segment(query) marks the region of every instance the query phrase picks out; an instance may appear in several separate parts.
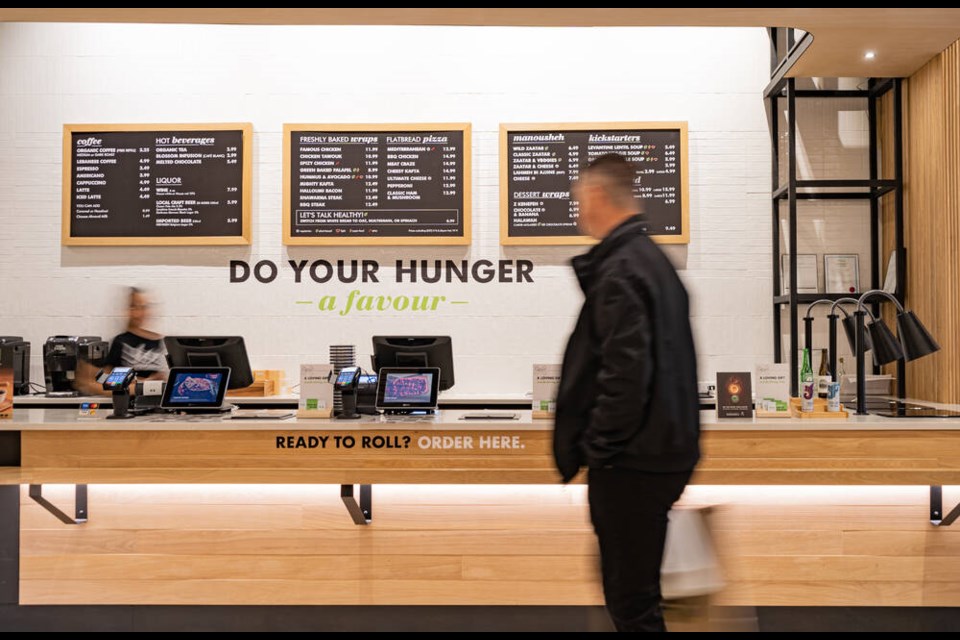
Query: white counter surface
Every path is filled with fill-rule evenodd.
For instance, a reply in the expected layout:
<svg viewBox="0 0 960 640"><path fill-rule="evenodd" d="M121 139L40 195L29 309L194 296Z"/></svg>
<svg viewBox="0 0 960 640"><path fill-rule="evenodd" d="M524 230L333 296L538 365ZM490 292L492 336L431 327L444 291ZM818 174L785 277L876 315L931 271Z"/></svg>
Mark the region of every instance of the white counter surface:
<svg viewBox="0 0 960 640"><path fill-rule="evenodd" d="M469 404L494 406L503 405L529 404L531 400L530 394L460 394L441 392L438 402L440 406L456 404ZM93 402L112 407L112 398L108 396L83 396L49 397L38 393L38 395L16 396L14 400L14 406L23 408L61 406L74 407L84 402ZM269 405L287 408L296 408L299 396L295 394L255 397L234 397L227 394L226 401L239 406L250 405Z"/></svg>
<svg viewBox="0 0 960 640"><path fill-rule="evenodd" d="M485 413L480 411L442 410L433 416L414 419L389 419L382 416L364 416L358 420L312 419L252 419L234 420L218 415L188 415L156 414L125 420L107 420L108 410L101 410L101 414L93 418L80 418L77 409L16 409L12 420L0 423L0 431L63 430L158 430L162 431L193 430L234 430L238 431L263 430L347 430L351 429L476 430L486 429L536 431L547 431L553 428L552 420L533 420L530 411L506 411L519 415L516 420L462 419L463 414ZM704 431L943 431L960 430L960 418L890 418L872 415L862 416L851 415L846 419L755 418L718 420L713 411L701 411L701 423Z"/></svg>

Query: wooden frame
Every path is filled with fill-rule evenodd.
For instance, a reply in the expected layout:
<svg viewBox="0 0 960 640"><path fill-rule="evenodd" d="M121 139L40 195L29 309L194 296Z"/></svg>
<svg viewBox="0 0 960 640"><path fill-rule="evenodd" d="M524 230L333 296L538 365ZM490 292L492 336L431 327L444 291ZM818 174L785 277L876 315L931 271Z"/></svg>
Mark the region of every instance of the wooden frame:
<svg viewBox="0 0 960 640"><path fill-rule="evenodd" d="M586 245L595 244L596 240L586 236L565 236L513 237L509 236L509 209L508 134L513 132L528 131L562 131L647 130L680 130L680 154L679 163L681 174L681 235L652 235L651 238L662 244L688 244L690 235L689 222L689 171L688 148L688 122L679 121L675 122L637 122L525 123L501 123L500 128L500 245Z"/></svg>
<svg viewBox="0 0 960 640"><path fill-rule="evenodd" d="M253 127L251 123L221 123L145 124L64 124L63 129L62 186L62 211L61 244L67 246L128 246L151 245L159 246L222 245L250 245L252 240L252 207ZM242 131L243 142L241 236L155 237L71 237L71 187L73 178L72 147L72 137L73 133L122 132L205 131Z"/></svg>
<svg viewBox="0 0 960 640"><path fill-rule="evenodd" d="M472 125L468 123L388 123L353 124L289 123L283 126L283 187L282 192L283 244L290 246L353 246L470 245L472 237L472 152L471 139ZM340 238L292 237L291 232L291 140L293 132L407 132L460 131L463 136L463 234L458 236L424 237L355 237Z"/></svg>

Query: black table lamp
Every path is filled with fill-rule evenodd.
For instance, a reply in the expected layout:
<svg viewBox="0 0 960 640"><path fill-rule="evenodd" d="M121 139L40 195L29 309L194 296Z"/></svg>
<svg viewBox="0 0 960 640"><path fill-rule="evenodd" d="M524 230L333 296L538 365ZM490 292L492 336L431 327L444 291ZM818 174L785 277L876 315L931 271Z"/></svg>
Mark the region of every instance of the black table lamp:
<svg viewBox="0 0 960 640"><path fill-rule="evenodd" d="M836 312L838 308L842 312L844 316L841 322L849 345L852 353L856 354L856 337L857 333L856 320L854 315L847 312L845 308L838 306L844 303L858 305L858 299L847 297L839 299L833 303L830 316L831 320L831 338L835 340L836 330L835 326L837 317ZM865 347L864 351L868 351L872 349L872 345L869 334L865 338ZM834 360L831 364L835 364Z"/></svg>
<svg viewBox="0 0 960 640"><path fill-rule="evenodd" d="M809 304L806 310L805 316L803 320L805 325L805 348L812 352L813 347L812 328L814 319L811 314L814 307L821 304L832 304L832 300L824 299L819 299Z"/></svg>
<svg viewBox="0 0 960 640"><path fill-rule="evenodd" d="M813 349L812 329L814 318L810 315L814 307L823 304L831 304L831 309L827 317L829 322L829 340L828 359L830 372L838 382L837 371L837 359L838 355L837 342L837 324L839 317L836 312L838 307L844 316L842 324L852 351L855 353L856 327L855 318L839 305L846 303L857 305L859 301L849 297L839 299L835 301L830 299L820 299L815 301L808 306L803 320L805 325L805 348L811 352L811 358ZM870 349L869 337L866 342L866 350Z"/></svg>
<svg viewBox="0 0 960 640"><path fill-rule="evenodd" d="M887 364L902 359L911 361L937 351L940 346L919 320L913 312L907 312L894 296L882 290L871 290L863 294L857 301L855 343L855 350L857 361L857 415L866 415L865 370L865 354L868 337L865 325L865 317L869 314L871 318L869 329L869 340L872 347L875 362L879 365ZM880 296L895 302L898 311L897 316L898 336L895 335L881 318L875 318L865 305L867 299Z"/></svg>

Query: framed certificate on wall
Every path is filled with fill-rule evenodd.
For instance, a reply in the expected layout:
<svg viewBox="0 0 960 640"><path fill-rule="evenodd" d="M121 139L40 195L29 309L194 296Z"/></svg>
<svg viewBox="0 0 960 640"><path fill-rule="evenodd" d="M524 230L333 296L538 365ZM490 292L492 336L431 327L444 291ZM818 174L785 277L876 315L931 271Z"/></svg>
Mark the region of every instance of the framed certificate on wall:
<svg viewBox="0 0 960 640"><path fill-rule="evenodd" d="M824 261L825 293L847 293L852 294L860 292L859 277L859 256L855 254L825 254Z"/></svg>
<svg viewBox="0 0 960 640"><path fill-rule="evenodd" d="M819 275L816 254L797 254L797 293L819 293ZM781 290L783 295L790 294L789 254L781 254Z"/></svg>

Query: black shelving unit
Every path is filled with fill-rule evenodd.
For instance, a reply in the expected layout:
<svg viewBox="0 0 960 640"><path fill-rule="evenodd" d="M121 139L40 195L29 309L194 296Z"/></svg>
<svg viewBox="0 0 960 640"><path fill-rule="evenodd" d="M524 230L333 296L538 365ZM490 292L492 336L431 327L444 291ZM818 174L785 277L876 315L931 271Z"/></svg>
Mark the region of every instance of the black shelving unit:
<svg viewBox="0 0 960 640"><path fill-rule="evenodd" d="M793 29L770 29L771 47L771 80L764 92L768 105L771 131L772 165L772 254L774 349L775 362L783 362L782 325L782 309L788 307L789 336L790 388L792 396L798 395L799 346L799 307L822 298L837 300L850 294L797 294L797 248L798 202L802 200L861 200L869 202L871 249L868 289L881 288L881 244L880 199L887 194L894 195L894 249L896 253L897 299L904 304L906 275L906 254L904 244L902 162L902 88L900 79L870 79L864 90L819 90L797 89L795 78L785 77L790 68L813 40L808 33L795 40ZM867 100L869 139L869 178L845 180L798 180L797 175L797 99L859 98ZM879 167L878 128L877 106L880 98L892 91L894 179L881 179ZM789 274L789 294L781 291L780 221L784 202L788 219ZM786 101L787 141L787 183L780 185L779 119L781 100ZM898 364L898 387L902 398L905 394L905 371L902 359ZM870 303L874 315L879 314L880 303Z"/></svg>

